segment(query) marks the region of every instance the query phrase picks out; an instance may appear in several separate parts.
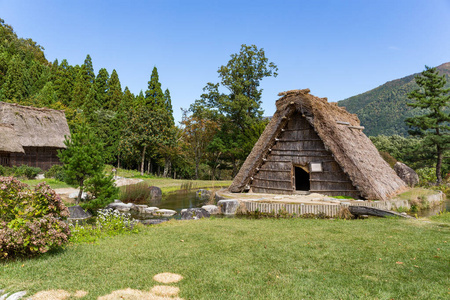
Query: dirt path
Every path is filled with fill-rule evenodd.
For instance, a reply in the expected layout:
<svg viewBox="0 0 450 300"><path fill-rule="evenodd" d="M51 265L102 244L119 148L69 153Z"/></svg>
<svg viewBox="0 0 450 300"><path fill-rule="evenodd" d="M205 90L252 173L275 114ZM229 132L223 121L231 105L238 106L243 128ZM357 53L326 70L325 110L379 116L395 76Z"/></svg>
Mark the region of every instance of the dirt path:
<svg viewBox="0 0 450 300"><path fill-rule="evenodd" d="M75 188L61 188L57 189L54 189L57 194L62 198L67 201L70 201L71 199L69 196L70 194L79 193L79 189ZM143 181L142 179L128 178L117 178L115 181L115 185L118 187L127 185L136 184Z"/></svg>

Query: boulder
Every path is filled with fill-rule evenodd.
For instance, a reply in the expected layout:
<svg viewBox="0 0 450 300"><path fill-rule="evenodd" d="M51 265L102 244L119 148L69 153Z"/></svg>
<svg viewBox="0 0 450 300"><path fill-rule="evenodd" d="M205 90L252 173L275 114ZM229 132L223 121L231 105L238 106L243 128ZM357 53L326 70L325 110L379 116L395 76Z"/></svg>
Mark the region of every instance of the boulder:
<svg viewBox="0 0 450 300"><path fill-rule="evenodd" d="M68 197L72 199L74 199L78 197L79 191L75 191L77 192L70 193ZM81 200L82 199L86 199L88 196L88 194L84 192L82 192Z"/></svg>
<svg viewBox="0 0 450 300"><path fill-rule="evenodd" d="M217 191L214 195L214 199L216 203L221 200L225 200L227 198L222 197Z"/></svg>
<svg viewBox="0 0 450 300"><path fill-rule="evenodd" d="M412 187L418 184L419 182L419 177L417 173L411 168L406 165L406 164L399 162L398 162L394 165L394 169L397 174L408 186Z"/></svg>
<svg viewBox="0 0 450 300"><path fill-rule="evenodd" d="M239 201L234 199L224 199L226 200L222 200L218 201L218 205L221 209L222 213L226 215L231 215L236 214L236 212L239 206Z"/></svg>
<svg viewBox="0 0 450 300"><path fill-rule="evenodd" d="M128 203L126 204L120 201L120 200L116 200L112 203L109 204L104 208L108 209L112 209L116 210L120 212L129 212L130 210L135 211L139 211L138 207L134 204L132 203Z"/></svg>
<svg viewBox="0 0 450 300"><path fill-rule="evenodd" d="M202 208L191 208L187 209L183 209L181 212L181 219L184 220L194 220L204 218L208 218L210 217L210 213L204 209Z"/></svg>
<svg viewBox="0 0 450 300"><path fill-rule="evenodd" d="M167 209L160 209L153 211L153 213L151 213L155 216L164 217L170 217L176 214L177 212L173 210Z"/></svg>
<svg viewBox="0 0 450 300"><path fill-rule="evenodd" d="M208 200L211 196L211 192L205 189L200 189L196 191L196 198L202 200Z"/></svg>
<svg viewBox="0 0 450 300"><path fill-rule="evenodd" d="M208 212L209 212L210 215L220 214L220 210L218 206L214 205L205 205L201 207Z"/></svg>
<svg viewBox="0 0 450 300"><path fill-rule="evenodd" d="M69 218L67 219L78 220L83 220L92 217L92 215L88 212L85 211L81 206L77 205L76 206L72 206L68 207L69 213Z"/></svg>
<svg viewBox="0 0 450 300"><path fill-rule="evenodd" d="M153 214L154 210L155 211L160 209L157 207L148 207L144 209L144 213L147 214Z"/></svg>
<svg viewBox="0 0 450 300"><path fill-rule="evenodd" d="M150 199L153 201L157 200L161 200L162 196L162 192L160 188L155 186L151 186L149 187L150 193Z"/></svg>

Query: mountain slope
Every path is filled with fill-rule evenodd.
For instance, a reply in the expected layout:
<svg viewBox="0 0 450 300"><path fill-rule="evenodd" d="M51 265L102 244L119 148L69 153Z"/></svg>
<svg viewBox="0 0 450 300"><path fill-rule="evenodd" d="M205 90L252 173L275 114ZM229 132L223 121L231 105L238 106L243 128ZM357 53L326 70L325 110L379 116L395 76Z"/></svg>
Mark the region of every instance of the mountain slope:
<svg viewBox="0 0 450 300"><path fill-rule="evenodd" d="M380 134L389 135L397 134L402 135L407 135L408 128L404 122L405 119L419 113L417 109L413 109L405 104L411 101L407 98L407 94L418 87L415 82L414 77L420 73L416 73L405 77L388 82L376 88L364 93L339 101L337 105L345 107L350 113L356 113L361 121L361 124L366 127L365 133L370 136L375 136ZM437 67L441 75L445 74L448 82L447 86L450 86L450 61Z"/></svg>

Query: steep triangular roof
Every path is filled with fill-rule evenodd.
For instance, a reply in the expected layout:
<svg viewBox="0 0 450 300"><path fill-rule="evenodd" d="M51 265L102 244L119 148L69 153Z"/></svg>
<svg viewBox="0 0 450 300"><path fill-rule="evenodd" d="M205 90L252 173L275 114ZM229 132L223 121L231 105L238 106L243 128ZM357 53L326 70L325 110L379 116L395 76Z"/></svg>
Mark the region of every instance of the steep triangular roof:
<svg viewBox="0 0 450 300"><path fill-rule="evenodd" d="M276 102L277 110L238 173L229 189L233 192L242 192L249 184L252 176L260 165L290 116L295 113L303 114L323 142L327 150L331 152L334 158L364 198L385 200L390 198L406 188L406 184L398 177L394 171L381 157L370 139L362 132L359 120L356 115L348 113L345 109L332 103L328 103L326 98L319 98L309 94L309 89L303 90L293 90L280 93L281 98Z"/></svg>
<svg viewBox="0 0 450 300"><path fill-rule="evenodd" d="M70 132L64 112L62 111L44 108L38 108L14 104L10 103L0 102L0 123L6 124L12 126L15 135L14 142L19 144L23 147L46 147L67 148L64 144L65 136L69 136ZM11 130L3 130L9 132Z"/></svg>

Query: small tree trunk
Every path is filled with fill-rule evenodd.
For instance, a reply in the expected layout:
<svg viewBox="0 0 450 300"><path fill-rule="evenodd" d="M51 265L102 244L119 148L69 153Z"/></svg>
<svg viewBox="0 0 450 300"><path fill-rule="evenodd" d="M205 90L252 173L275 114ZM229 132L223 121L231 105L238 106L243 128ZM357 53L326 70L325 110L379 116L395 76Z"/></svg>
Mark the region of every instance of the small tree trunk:
<svg viewBox="0 0 450 300"><path fill-rule="evenodd" d="M147 174L150 173L150 168L151 162L150 158L147 163Z"/></svg>
<svg viewBox="0 0 450 300"><path fill-rule="evenodd" d="M79 189L80 188L76 201L75 205L76 204L78 205L81 201L83 190L83 186L84 180L80 180L79 185L80 185Z"/></svg>
<svg viewBox="0 0 450 300"><path fill-rule="evenodd" d="M165 160L165 164L164 168L163 177L168 177L170 170L171 165L171 161L170 158L166 157Z"/></svg>
<svg viewBox="0 0 450 300"><path fill-rule="evenodd" d="M142 153L141 168L141 176L145 175L144 174L145 157L146 147L148 146L144 146Z"/></svg>
<svg viewBox="0 0 450 300"><path fill-rule="evenodd" d="M117 164L117 169L121 168L120 167L120 157L119 155L118 155L117 159L118 157Z"/></svg>
<svg viewBox="0 0 450 300"><path fill-rule="evenodd" d="M174 177L172 178L176 179L176 169L174 169Z"/></svg>
<svg viewBox="0 0 450 300"><path fill-rule="evenodd" d="M443 155L441 147L438 144L437 146L437 158L436 171L437 181L437 185L440 185L442 182L442 174L441 174Z"/></svg>

